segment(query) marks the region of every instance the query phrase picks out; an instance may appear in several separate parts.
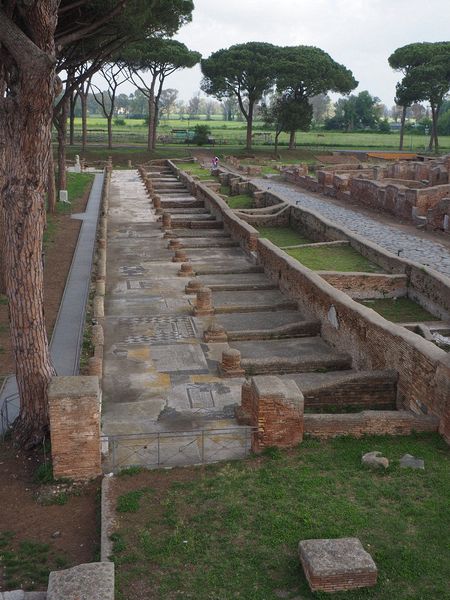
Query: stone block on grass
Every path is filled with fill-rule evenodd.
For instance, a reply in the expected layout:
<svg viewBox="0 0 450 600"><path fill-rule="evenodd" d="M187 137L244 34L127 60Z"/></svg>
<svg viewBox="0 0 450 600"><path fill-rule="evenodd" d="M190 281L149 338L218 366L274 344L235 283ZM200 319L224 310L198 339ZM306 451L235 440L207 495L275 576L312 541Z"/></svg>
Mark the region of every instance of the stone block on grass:
<svg viewBox="0 0 450 600"><path fill-rule="evenodd" d="M338 539L316 539L299 541L299 556L307 580L312 591L334 592L350 590L363 587L368 587L376 585L377 579L377 568L370 554L366 552L358 538L342 538Z"/></svg>

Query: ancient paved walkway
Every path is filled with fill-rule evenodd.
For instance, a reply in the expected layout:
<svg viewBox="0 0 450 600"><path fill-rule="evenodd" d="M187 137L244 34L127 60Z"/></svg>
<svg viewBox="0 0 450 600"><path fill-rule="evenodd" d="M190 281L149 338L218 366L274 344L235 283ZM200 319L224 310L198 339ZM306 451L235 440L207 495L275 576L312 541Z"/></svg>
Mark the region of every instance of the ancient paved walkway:
<svg viewBox="0 0 450 600"><path fill-rule="evenodd" d="M441 244L422 237L406 233L392 225L385 224L376 219L351 209L339 206L287 184L269 179L256 178L251 180L262 189L276 193L289 202L308 209L314 210L321 214L338 225L344 226L350 230L376 243L395 254L402 249L401 256L428 266L450 277L450 251Z"/></svg>

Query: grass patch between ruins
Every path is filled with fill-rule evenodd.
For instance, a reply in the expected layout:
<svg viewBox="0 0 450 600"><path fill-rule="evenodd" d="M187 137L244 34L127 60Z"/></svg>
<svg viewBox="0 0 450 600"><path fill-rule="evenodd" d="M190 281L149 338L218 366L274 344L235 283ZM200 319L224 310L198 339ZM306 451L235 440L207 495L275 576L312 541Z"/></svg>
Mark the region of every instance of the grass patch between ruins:
<svg viewBox="0 0 450 600"><path fill-rule="evenodd" d="M409 322L438 321L438 319L417 303L408 298L402 298L392 299L384 298L386 299L366 300L360 302L365 306L374 310L386 319L395 323Z"/></svg>
<svg viewBox="0 0 450 600"><path fill-rule="evenodd" d="M232 209L249 209L253 208L254 204L254 198L246 194L239 194L241 195L230 196L227 200L228 206Z"/></svg>
<svg viewBox="0 0 450 600"><path fill-rule="evenodd" d="M202 180L207 180L212 179L211 170L204 168L199 164L194 162L176 162L176 166L183 171L188 171L193 176L197 177Z"/></svg>
<svg viewBox="0 0 450 600"><path fill-rule="evenodd" d="M148 600L190 598L201 600L241 598L247 600L310 599L329 596L311 593L299 564L297 548L300 539L358 536L377 564L380 576L376 587L335 595L346 600L422 600L426 598L448 598L450 571L446 534L450 526L450 516L447 505L450 482L450 459L448 447L438 435L422 434L403 438L369 437L360 440L344 437L326 442L307 440L295 450L270 453L246 460L203 467L142 472L132 477L114 479L117 496L151 487L154 493L141 495L137 512L117 513L117 529L113 536L118 600L130 600L138 596ZM361 466L362 453L379 449L392 463L386 471L370 471ZM406 453L425 459L425 471L399 468L399 460Z"/></svg>
<svg viewBox="0 0 450 600"><path fill-rule="evenodd" d="M313 270L318 271L355 272L381 272L382 269L368 260L357 252L350 246L316 246L286 250L287 253L307 267Z"/></svg>
<svg viewBox="0 0 450 600"><path fill-rule="evenodd" d="M261 238L266 238L276 245L282 248L289 246L312 243L311 241L293 229L288 227L260 227L259 230Z"/></svg>

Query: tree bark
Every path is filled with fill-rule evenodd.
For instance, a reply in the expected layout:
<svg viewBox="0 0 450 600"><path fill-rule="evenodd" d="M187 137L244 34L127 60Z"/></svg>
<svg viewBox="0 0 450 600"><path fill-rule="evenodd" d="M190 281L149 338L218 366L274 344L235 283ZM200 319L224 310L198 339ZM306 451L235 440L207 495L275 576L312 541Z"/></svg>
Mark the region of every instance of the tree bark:
<svg viewBox="0 0 450 600"><path fill-rule="evenodd" d="M295 131L291 131L290 133L289 146L289 150L293 150L295 147L295 141L296 133Z"/></svg>
<svg viewBox="0 0 450 600"><path fill-rule="evenodd" d="M251 151L252 149L252 133L253 119L254 105L253 103L249 103L248 114L244 116L246 116L247 123L246 140L246 147L247 151Z"/></svg>
<svg viewBox="0 0 450 600"><path fill-rule="evenodd" d="M59 113L55 118L55 123L57 131L58 147L58 191L67 189L66 158L67 119L68 107L68 99L64 99L61 103Z"/></svg>
<svg viewBox="0 0 450 600"><path fill-rule="evenodd" d="M54 36L57 20L58 1L50 0L44 3L29 3L23 10L24 28L31 33L29 39L11 20L1 32L0 40L15 63L15 78L10 82L11 93L0 98L0 134L2 138L0 159L1 205L1 217L4 241L5 286L9 304L11 340L16 364L16 375L20 398L20 413L14 424L13 440L27 449L39 444L48 432L48 412L47 389L54 372L50 357L44 317L43 290L42 242L45 223L45 196L47 185L55 79L55 59ZM9 36L10 31L16 33L15 39Z"/></svg>
<svg viewBox="0 0 450 600"><path fill-rule="evenodd" d="M400 135L399 150L403 150L404 142L404 133L405 123L406 117L407 107L405 104L402 108L401 123Z"/></svg>
<svg viewBox="0 0 450 600"><path fill-rule="evenodd" d="M85 94L83 90L83 93L78 93L81 101L81 106L82 128L82 149L83 154L86 150L87 144L87 93Z"/></svg>
<svg viewBox="0 0 450 600"><path fill-rule="evenodd" d="M54 214L56 210L56 194L55 177L53 155L53 147L51 143L49 155L48 173L47 186L47 213Z"/></svg>
<svg viewBox="0 0 450 600"><path fill-rule="evenodd" d="M112 115L108 115L110 116L107 116L107 120L108 140L108 149L112 149L113 145L112 144Z"/></svg>
<svg viewBox="0 0 450 600"><path fill-rule="evenodd" d="M157 130L159 115L159 109L157 105L155 103L154 122L152 136L152 151L156 150L156 146Z"/></svg>
<svg viewBox="0 0 450 600"><path fill-rule="evenodd" d="M152 151L153 141L153 129L155 125L155 88L156 80L157 79L153 78L149 91L148 100L148 131L147 148L150 153Z"/></svg>
<svg viewBox="0 0 450 600"><path fill-rule="evenodd" d="M77 96L77 94L73 93L72 93L70 97L69 121L69 145L72 146L74 145L74 129L75 111Z"/></svg>

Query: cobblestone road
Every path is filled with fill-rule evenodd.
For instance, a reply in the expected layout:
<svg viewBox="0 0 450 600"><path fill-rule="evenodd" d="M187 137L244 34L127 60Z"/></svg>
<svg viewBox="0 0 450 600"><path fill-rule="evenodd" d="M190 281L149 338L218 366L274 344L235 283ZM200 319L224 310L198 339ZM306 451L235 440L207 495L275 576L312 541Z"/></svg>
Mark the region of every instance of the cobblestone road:
<svg viewBox="0 0 450 600"><path fill-rule="evenodd" d="M394 226L390 226L368 216L323 200L285 184L261 178L256 178L252 180L262 189L269 190L282 196L285 200L305 208L315 210L338 225L342 225L354 232L376 243L395 254L402 248L401 256L431 267L450 277L450 251L439 243L403 232Z"/></svg>

